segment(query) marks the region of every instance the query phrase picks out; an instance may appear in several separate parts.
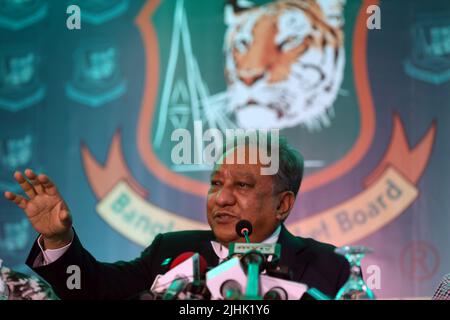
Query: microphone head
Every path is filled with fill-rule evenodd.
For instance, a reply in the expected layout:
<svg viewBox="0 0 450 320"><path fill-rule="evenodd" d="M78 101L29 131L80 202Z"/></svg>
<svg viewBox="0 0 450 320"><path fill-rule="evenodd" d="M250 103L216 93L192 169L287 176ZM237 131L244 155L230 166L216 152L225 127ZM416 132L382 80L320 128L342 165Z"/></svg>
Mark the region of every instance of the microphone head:
<svg viewBox="0 0 450 320"><path fill-rule="evenodd" d="M235 280L231 279L224 282L223 282L220 288L220 290L222 297L226 300L237 300L241 298L242 292L242 288L240 284Z"/></svg>
<svg viewBox="0 0 450 320"><path fill-rule="evenodd" d="M248 236L250 236L252 233L253 228L251 222L247 220L240 220L236 225L236 229L235 227L236 233L240 236L238 237L243 237L245 236L244 233L246 231Z"/></svg>
<svg viewBox="0 0 450 320"><path fill-rule="evenodd" d="M176 257L176 258L171 261L170 265L170 269L172 269L174 268L183 262L187 260L192 257L195 253L196 252L184 252Z"/></svg>
<svg viewBox="0 0 450 320"><path fill-rule="evenodd" d="M288 294L285 289L284 289L280 287L273 287L273 288L267 291L264 295L263 300L288 300Z"/></svg>
<svg viewBox="0 0 450 320"><path fill-rule="evenodd" d="M176 257L171 263L170 265L170 269L174 268L183 262L195 255L195 252L184 252ZM207 262L203 256L199 255L199 268L200 274L202 274L206 273L207 266Z"/></svg>

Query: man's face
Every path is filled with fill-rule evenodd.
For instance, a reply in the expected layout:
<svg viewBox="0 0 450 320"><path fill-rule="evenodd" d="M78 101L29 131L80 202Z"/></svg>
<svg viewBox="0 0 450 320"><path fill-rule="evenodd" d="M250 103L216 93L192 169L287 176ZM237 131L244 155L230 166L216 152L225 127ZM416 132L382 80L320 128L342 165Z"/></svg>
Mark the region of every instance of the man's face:
<svg viewBox="0 0 450 320"><path fill-rule="evenodd" d="M280 221L277 219L276 212L278 204L278 196L273 193L273 186L274 180L272 175L261 175L261 164L248 164L247 160L245 164L227 164L231 162L224 161L224 163L216 166L211 175L211 183L207 200L207 214L208 222L212 229L218 241L226 245L231 242L242 242L246 240L241 238L236 234L235 227L236 223L242 219L250 221L253 226L253 232L250 238L251 242L261 242L272 234ZM227 159L234 156L235 151L227 153Z"/></svg>

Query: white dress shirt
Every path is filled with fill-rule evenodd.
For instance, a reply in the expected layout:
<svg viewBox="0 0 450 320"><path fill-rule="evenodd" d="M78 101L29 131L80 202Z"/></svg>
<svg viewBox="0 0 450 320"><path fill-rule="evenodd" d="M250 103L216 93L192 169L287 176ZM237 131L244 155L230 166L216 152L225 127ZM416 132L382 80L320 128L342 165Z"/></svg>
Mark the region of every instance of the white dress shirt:
<svg viewBox="0 0 450 320"><path fill-rule="evenodd" d="M42 252L38 255L33 263L33 267L45 266L57 260L58 259L67 251L71 244L73 240L70 243L63 247L55 249L44 249L43 246L43 242L42 235L40 235L38 239L38 245Z"/></svg>

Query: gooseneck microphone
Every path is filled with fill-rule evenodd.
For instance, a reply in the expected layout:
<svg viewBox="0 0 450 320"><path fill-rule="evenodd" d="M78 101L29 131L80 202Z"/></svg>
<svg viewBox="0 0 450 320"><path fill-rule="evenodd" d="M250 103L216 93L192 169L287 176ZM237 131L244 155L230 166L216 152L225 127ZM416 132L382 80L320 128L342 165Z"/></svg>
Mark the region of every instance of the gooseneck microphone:
<svg viewBox="0 0 450 320"><path fill-rule="evenodd" d="M251 222L247 220L240 220L236 225L236 232L239 236L240 237L244 237L247 243L250 243L249 237L252 233L253 229Z"/></svg>
<svg viewBox="0 0 450 320"><path fill-rule="evenodd" d="M259 294L260 288L260 273L264 265L264 258L262 254L257 250L250 250L242 256L241 262L247 275L247 286L246 290L245 299L261 299ZM236 230L237 234L241 237L245 237L246 243L250 243L249 237L252 233L253 229L251 222L247 220L240 220L236 225Z"/></svg>

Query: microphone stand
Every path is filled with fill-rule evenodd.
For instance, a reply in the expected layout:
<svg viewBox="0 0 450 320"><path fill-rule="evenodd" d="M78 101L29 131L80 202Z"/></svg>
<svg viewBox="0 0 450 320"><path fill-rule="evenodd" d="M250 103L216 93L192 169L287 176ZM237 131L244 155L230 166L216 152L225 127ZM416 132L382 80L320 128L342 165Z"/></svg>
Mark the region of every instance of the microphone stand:
<svg viewBox="0 0 450 320"><path fill-rule="evenodd" d="M260 263L258 262L250 262L247 267L247 273L248 277L247 282L247 286L246 293L244 297L244 300L262 300L262 298L259 294L259 277Z"/></svg>
<svg viewBox="0 0 450 320"><path fill-rule="evenodd" d="M259 274L261 269L262 259L260 254L256 251L252 251L246 255L248 257L248 261L246 261L247 273L247 286L245 296L243 296L243 300L262 300L262 296L259 295L259 291L260 283ZM250 243L247 229L243 231L246 242Z"/></svg>

